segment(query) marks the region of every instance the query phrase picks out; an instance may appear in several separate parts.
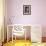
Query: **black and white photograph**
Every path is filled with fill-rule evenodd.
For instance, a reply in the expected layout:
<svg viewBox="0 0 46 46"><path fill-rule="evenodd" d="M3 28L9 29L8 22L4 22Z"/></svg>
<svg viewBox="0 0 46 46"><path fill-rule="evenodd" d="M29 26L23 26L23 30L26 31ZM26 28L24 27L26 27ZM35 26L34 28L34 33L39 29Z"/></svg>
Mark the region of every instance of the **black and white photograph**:
<svg viewBox="0 0 46 46"><path fill-rule="evenodd" d="M23 14L26 15L31 15L31 5L23 5Z"/></svg>

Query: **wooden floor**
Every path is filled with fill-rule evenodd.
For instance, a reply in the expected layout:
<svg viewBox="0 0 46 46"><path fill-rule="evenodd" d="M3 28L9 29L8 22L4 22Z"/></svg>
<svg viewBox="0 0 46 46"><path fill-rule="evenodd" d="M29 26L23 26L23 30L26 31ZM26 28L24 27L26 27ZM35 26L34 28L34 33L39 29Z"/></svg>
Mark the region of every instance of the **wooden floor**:
<svg viewBox="0 0 46 46"><path fill-rule="evenodd" d="M31 43L30 41L18 40L14 41L16 40L12 41L14 42L11 41L7 43L6 43L2 46L46 46L46 43Z"/></svg>
<svg viewBox="0 0 46 46"><path fill-rule="evenodd" d="M2 46L31 46L31 42L29 41L20 40L16 40L16 41L11 42L13 41L11 41L7 43L6 43Z"/></svg>

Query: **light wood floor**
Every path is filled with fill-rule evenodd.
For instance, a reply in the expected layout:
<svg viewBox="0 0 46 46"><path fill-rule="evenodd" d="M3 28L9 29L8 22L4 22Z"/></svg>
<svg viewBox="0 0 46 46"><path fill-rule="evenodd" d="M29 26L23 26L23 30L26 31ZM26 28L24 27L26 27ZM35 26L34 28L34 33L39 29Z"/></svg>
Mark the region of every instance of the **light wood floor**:
<svg viewBox="0 0 46 46"><path fill-rule="evenodd" d="M32 43L29 41L20 40L16 40L16 42L14 39L13 44L11 40L10 42L4 44L3 46L46 46L46 43Z"/></svg>
<svg viewBox="0 0 46 46"><path fill-rule="evenodd" d="M16 41L11 42L13 41L11 41L3 45L6 46L31 46L31 42L29 41L20 40L16 40Z"/></svg>

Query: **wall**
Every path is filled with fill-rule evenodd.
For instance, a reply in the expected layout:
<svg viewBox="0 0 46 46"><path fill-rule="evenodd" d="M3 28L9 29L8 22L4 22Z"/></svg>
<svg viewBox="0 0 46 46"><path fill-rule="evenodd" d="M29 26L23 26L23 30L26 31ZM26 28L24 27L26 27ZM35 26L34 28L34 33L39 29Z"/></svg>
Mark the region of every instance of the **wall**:
<svg viewBox="0 0 46 46"><path fill-rule="evenodd" d="M7 19L8 23L6 24L40 24L42 26L43 36L44 37L45 36L46 38L46 20L45 22L46 18L46 0L19 0L21 1L17 0L7 0L7 9L8 7L7 12ZM32 9L31 15L30 15L26 16L28 15L23 15L23 5L30 5L31 3L31 11ZM9 18L10 18L10 19L9 20Z"/></svg>

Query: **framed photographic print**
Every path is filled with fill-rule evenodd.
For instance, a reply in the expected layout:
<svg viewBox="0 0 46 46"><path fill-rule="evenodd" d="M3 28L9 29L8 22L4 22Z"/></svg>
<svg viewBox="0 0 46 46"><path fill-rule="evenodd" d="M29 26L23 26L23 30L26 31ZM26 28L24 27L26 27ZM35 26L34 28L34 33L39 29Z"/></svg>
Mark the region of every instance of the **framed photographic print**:
<svg viewBox="0 0 46 46"><path fill-rule="evenodd" d="M31 15L31 5L23 5L23 15Z"/></svg>

